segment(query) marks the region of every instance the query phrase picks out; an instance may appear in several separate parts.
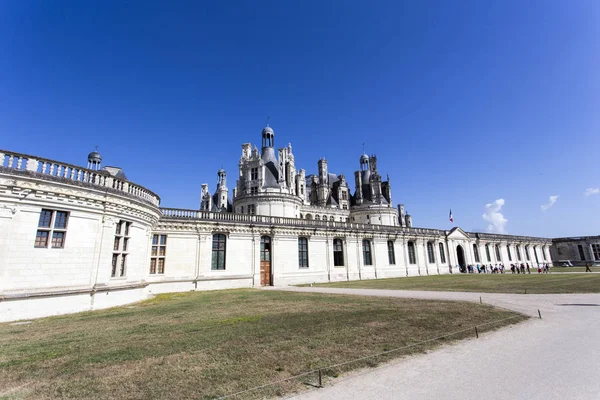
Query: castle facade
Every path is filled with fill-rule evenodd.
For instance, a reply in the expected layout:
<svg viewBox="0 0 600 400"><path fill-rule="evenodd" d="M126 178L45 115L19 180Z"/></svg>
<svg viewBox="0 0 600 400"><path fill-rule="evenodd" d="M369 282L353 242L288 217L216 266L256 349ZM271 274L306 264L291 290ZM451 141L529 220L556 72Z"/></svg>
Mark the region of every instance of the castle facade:
<svg viewBox="0 0 600 400"><path fill-rule="evenodd" d="M458 227L448 230L416 228L402 205L393 206L390 179L383 180L378 171L376 156L360 155L353 187L344 176L330 173L326 159L319 159L317 175L306 175L305 169L297 169L291 144L275 151L275 132L268 126L262 130L261 152L250 144L242 144L237 183L230 194L225 170L219 169L217 187L211 195L208 185L203 184L198 209L176 209L162 207L157 194L127 179L119 167L102 167L102 156L96 152L89 153L87 168L29 155L0 150L0 322L117 306L145 299L159 293L365 279L458 273L458 267L470 264L551 263L551 239L534 237L465 232Z"/></svg>

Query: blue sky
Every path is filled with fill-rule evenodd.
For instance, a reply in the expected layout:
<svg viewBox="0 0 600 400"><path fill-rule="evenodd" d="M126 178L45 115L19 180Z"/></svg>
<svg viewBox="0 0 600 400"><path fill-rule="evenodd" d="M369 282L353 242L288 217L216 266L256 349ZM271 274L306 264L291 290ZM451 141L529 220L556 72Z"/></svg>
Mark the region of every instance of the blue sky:
<svg viewBox="0 0 600 400"><path fill-rule="evenodd" d="M85 165L87 155L97 144L106 164L122 166L130 179L160 194L163 207L198 208L201 183L207 182L214 191L217 171L222 165L228 172L229 189L234 188L242 142L260 143L260 133L269 114L277 146L293 145L297 166L314 174L319 157L328 159L330 171L353 178L364 141L367 152L377 154L380 173L390 175L394 203L404 203L417 227L451 228L447 213L451 207L456 224L467 230L490 230L545 237L600 234L600 193L584 194L587 189L600 188L597 157L600 146L600 2L595 0L485 1L242 1L219 2L109 1L6 1L0 2L0 148Z"/></svg>

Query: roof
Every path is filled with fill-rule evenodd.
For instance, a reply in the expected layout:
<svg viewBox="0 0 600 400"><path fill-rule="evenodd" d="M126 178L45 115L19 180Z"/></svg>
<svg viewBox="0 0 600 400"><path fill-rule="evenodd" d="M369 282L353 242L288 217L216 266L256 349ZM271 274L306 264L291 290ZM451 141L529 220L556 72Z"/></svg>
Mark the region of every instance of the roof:
<svg viewBox="0 0 600 400"><path fill-rule="evenodd" d="M278 165L277 159L275 155L273 147L267 147L263 149L262 155L261 157L265 166L265 174L263 187L268 188L279 188L278 180L279 180L277 164Z"/></svg>

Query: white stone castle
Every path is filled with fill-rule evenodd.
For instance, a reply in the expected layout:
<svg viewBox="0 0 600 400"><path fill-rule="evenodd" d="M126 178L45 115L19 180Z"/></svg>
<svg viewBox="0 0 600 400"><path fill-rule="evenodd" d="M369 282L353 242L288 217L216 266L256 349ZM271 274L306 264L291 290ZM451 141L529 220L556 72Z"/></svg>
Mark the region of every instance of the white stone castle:
<svg viewBox="0 0 600 400"><path fill-rule="evenodd" d="M96 151L89 154L87 168L0 149L0 322L110 307L142 300L159 293L409 276L458 273L458 266L472 264L551 263L551 239L466 232L457 227L450 230L415 228L403 205L393 206L389 177L385 182L377 171L377 156L360 155L353 193L344 175L330 174L326 159L318 160L318 175L307 175L304 169L297 170L291 144L275 152L273 128L267 126L262 131L262 150L243 143L239 167L239 178L230 198L224 169L219 170L216 190L212 196L207 185L203 183L199 210L161 208L159 195L128 180L121 168L101 166L102 158Z"/></svg>

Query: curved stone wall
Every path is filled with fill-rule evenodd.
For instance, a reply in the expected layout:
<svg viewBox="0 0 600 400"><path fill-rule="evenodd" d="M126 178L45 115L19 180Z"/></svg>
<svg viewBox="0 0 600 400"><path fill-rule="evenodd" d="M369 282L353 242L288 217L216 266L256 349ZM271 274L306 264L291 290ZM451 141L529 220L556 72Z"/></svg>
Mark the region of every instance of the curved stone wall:
<svg viewBox="0 0 600 400"><path fill-rule="evenodd" d="M99 308L132 302L144 298L145 278L147 274L147 260L152 231L161 214L158 206L159 198L149 191L127 181L117 180L94 171L59 163L61 170L53 169L54 174L35 171L31 161L17 164L14 156L11 164L5 158L0 166L0 278L0 320L26 318ZM122 227L119 237L120 244L115 247L116 226ZM117 254L117 273L113 276L113 254ZM31 170L16 167L31 166Z"/></svg>

